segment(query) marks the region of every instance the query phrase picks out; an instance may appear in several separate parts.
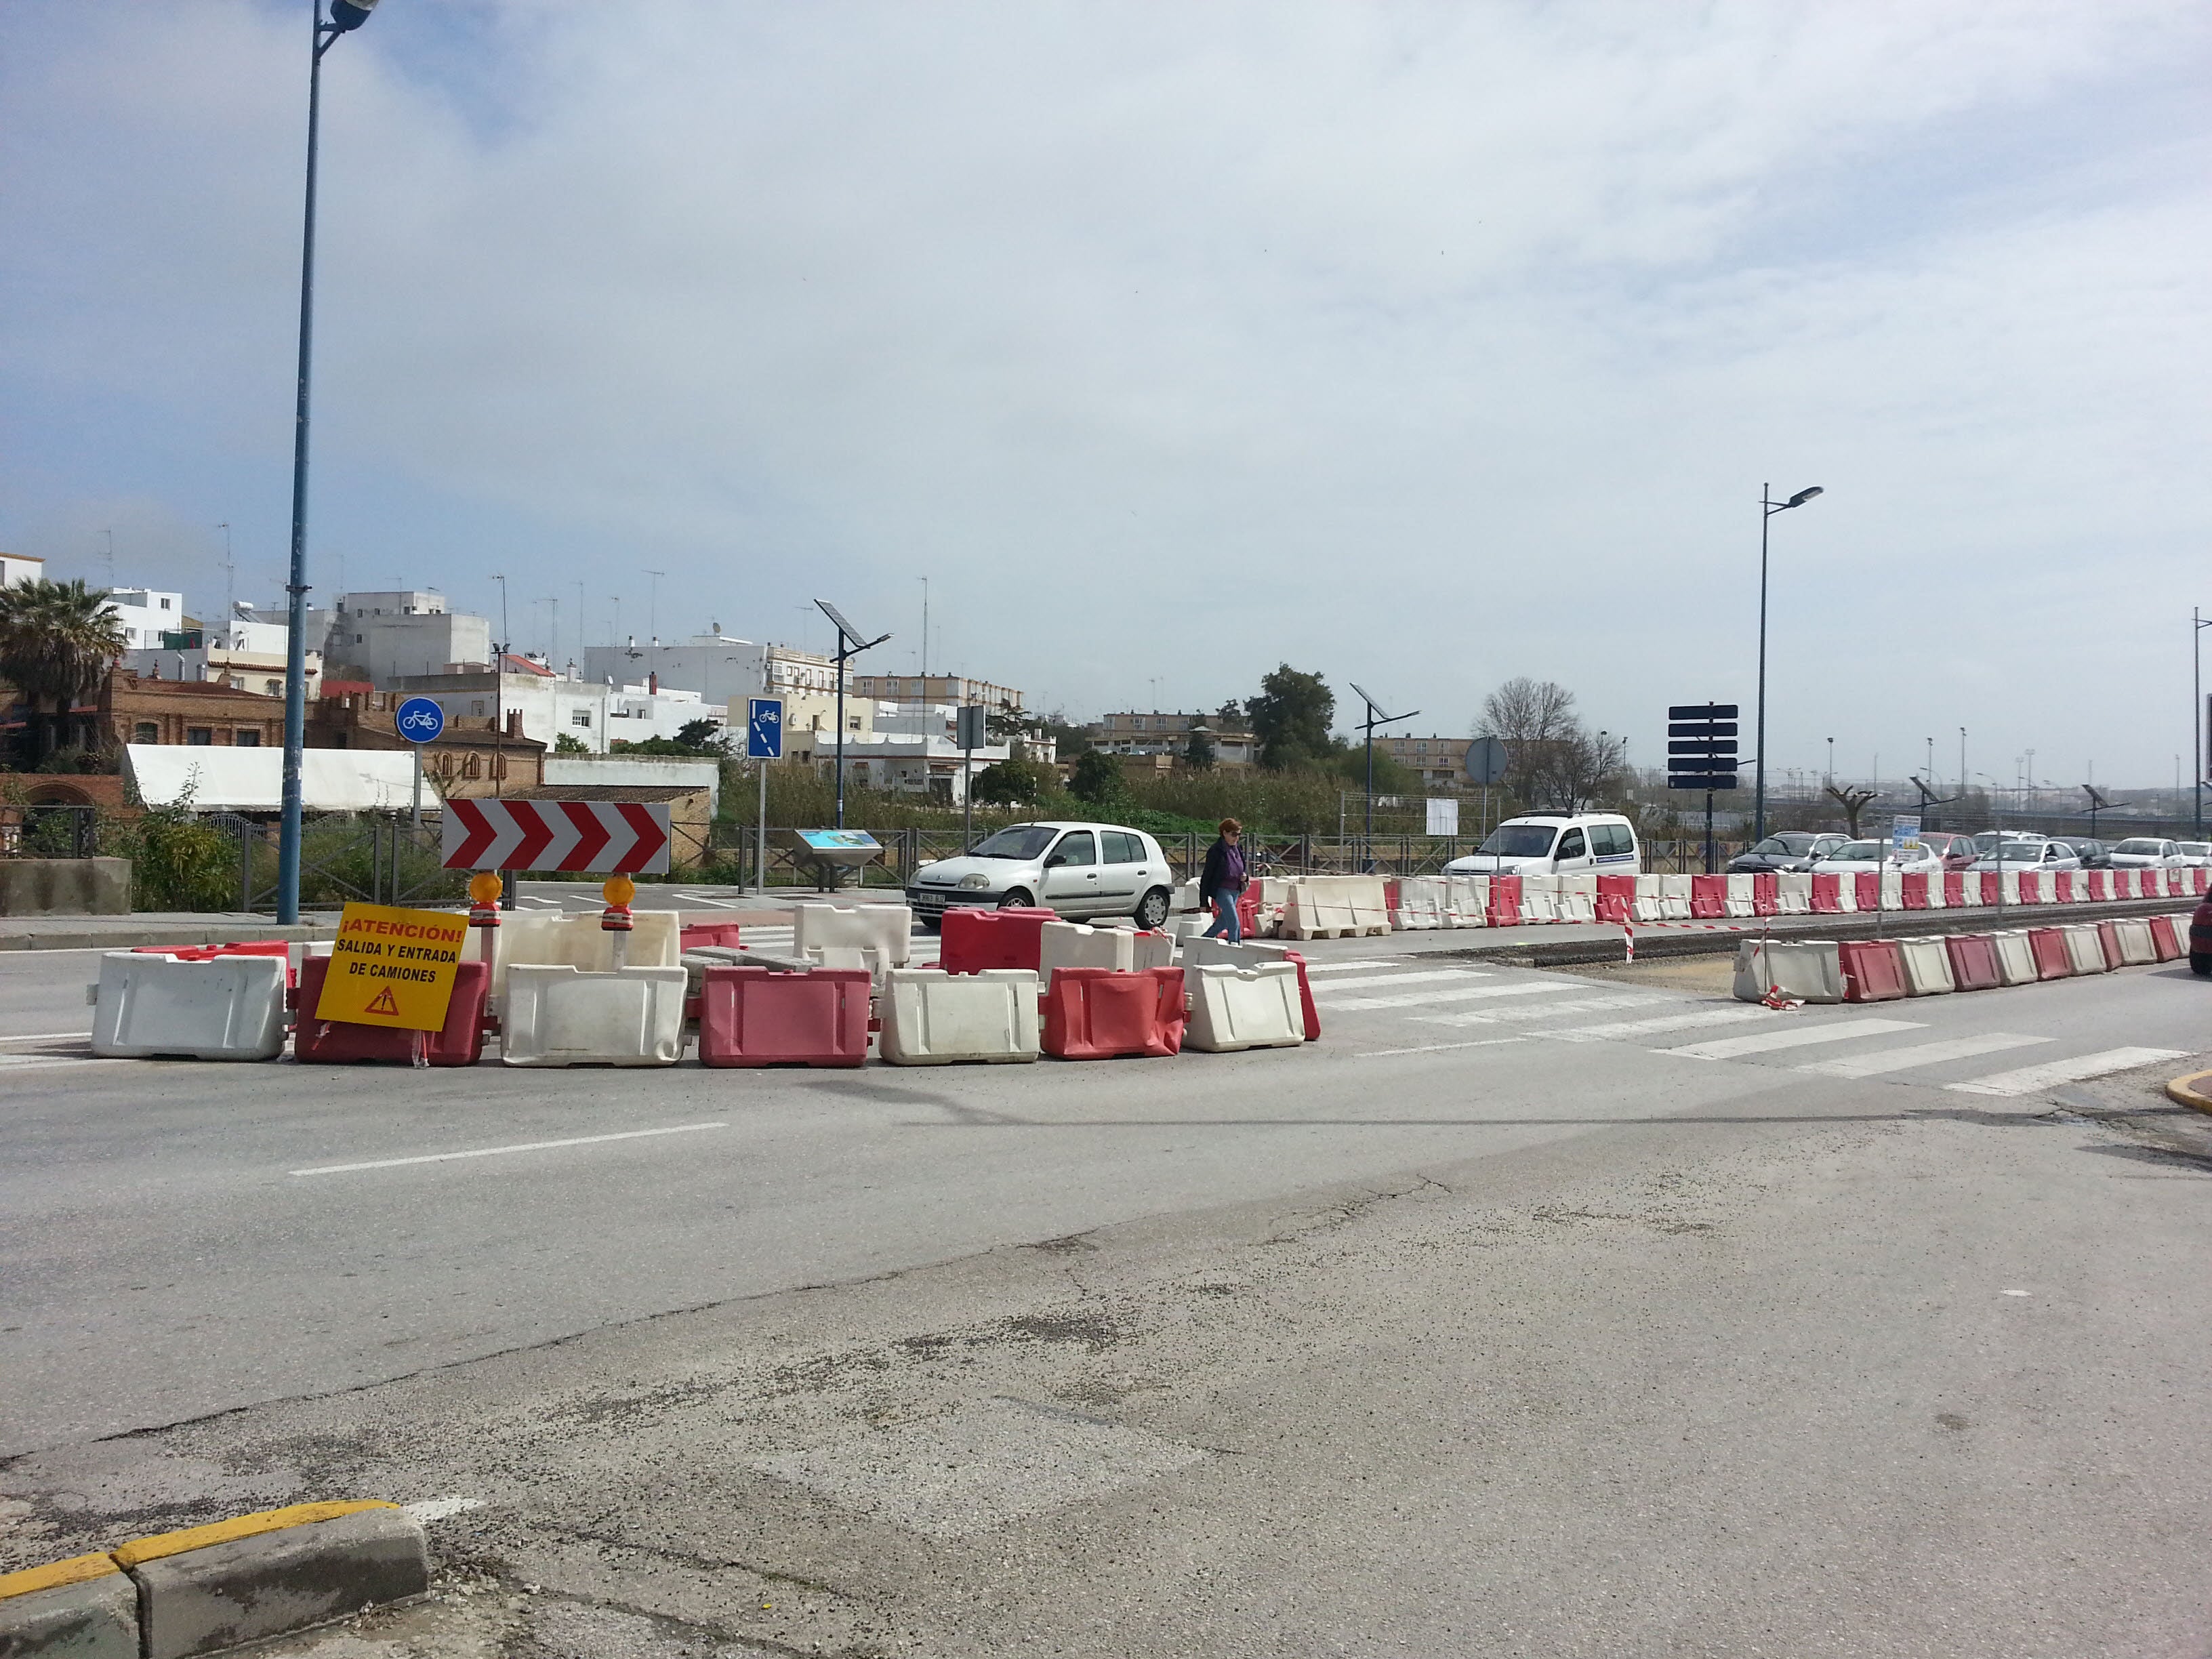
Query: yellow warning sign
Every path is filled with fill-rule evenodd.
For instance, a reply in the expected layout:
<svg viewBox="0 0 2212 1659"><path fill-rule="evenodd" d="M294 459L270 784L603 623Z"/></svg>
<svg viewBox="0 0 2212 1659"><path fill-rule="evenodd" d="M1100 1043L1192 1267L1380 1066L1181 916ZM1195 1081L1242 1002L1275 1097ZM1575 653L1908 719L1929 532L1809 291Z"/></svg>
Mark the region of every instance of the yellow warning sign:
<svg viewBox="0 0 2212 1659"><path fill-rule="evenodd" d="M430 1031L442 1030L468 931L465 917L446 913L360 904L347 904L313 1018L319 1020Z"/></svg>

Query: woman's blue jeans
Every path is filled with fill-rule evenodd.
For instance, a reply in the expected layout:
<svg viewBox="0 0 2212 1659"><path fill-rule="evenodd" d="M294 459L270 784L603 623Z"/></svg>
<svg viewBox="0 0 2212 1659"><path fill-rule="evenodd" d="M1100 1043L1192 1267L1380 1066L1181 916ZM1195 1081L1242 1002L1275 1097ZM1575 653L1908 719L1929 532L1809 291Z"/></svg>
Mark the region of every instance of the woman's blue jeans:
<svg viewBox="0 0 2212 1659"><path fill-rule="evenodd" d="M1218 891L1212 896L1216 920L1202 936L1208 938L1221 937L1230 943L1241 943L1241 919L1238 912L1237 895Z"/></svg>

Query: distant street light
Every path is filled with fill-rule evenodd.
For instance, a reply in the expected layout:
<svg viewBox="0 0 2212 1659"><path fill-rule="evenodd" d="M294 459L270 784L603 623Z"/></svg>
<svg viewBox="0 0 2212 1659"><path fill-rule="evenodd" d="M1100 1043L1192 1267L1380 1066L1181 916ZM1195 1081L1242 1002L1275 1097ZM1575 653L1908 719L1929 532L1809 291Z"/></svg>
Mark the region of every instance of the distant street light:
<svg viewBox="0 0 2212 1659"><path fill-rule="evenodd" d="M2205 740L2207 724L2207 710L2202 690L2201 641L2203 629L2212 626L2212 619L2203 618L2200 609L2192 609L2192 719L2195 769L2192 782L2194 835L2198 841L2204 838L2203 787L2206 767Z"/></svg>
<svg viewBox="0 0 2212 1659"><path fill-rule="evenodd" d="M276 918L283 924L297 923L302 830L302 780L306 686L306 524L310 398L310 379L320 67L324 55L337 38L364 24L378 0L331 0L328 21L322 16L321 0L316 0L311 38L311 66L297 364L291 544L289 586L289 630Z"/></svg>
<svg viewBox="0 0 2212 1659"><path fill-rule="evenodd" d="M1771 484L1763 484L1759 633L1754 842L1765 837L1765 771L1766 754L1765 710L1767 599L1768 588L1768 521L1778 513L1799 507L1824 493L1823 488L1816 486L1802 489L1783 502L1771 500Z"/></svg>

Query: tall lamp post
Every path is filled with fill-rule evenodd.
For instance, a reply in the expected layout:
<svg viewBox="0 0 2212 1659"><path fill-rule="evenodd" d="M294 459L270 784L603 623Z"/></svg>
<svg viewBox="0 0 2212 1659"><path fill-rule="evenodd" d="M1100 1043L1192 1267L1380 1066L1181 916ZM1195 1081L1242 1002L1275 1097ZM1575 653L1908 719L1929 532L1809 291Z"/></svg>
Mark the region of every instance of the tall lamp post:
<svg viewBox="0 0 2212 1659"><path fill-rule="evenodd" d="M1778 513L1799 507L1824 493L1823 488L1816 486L1802 489L1781 503L1771 500L1771 484L1762 484L1762 525L1760 564L1755 787L1754 844L1765 837L1766 736L1765 732L1766 631L1768 601L1768 521Z"/></svg>
<svg viewBox="0 0 2212 1659"><path fill-rule="evenodd" d="M288 925L298 921L302 816L302 778L306 684L305 640L307 585L305 555L313 298L320 68L324 55L338 37L365 23L378 0L331 0L327 21L320 0L315 0L313 25L298 349L289 599L289 633L276 920Z"/></svg>
<svg viewBox="0 0 2212 1659"><path fill-rule="evenodd" d="M1364 721L1365 748L1365 809L1363 854L1363 863L1370 869L1373 862L1371 844L1374 806L1373 762L1374 755L1374 733L1376 726L1413 718L1420 711L1415 710L1397 715L1385 715L1371 696L1353 682L1352 689L1362 699L1366 709Z"/></svg>
<svg viewBox="0 0 2212 1659"><path fill-rule="evenodd" d="M2212 619L2203 618L2200 609L2192 608L2192 722L2195 769L2192 782L2194 838L2204 839L2203 786L2205 769L2206 708L2202 690L2201 657L2202 630L2212 625Z"/></svg>
<svg viewBox="0 0 2212 1659"><path fill-rule="evenodd" d="M815 605L831 620L836 630L838 644L834 658L836 673L836 733L835 774L836 799L836 828L844 828L845 797L845 715L847 664L850 658L892 638L890 633L867 640L830 602L817 599Z"/></svg>

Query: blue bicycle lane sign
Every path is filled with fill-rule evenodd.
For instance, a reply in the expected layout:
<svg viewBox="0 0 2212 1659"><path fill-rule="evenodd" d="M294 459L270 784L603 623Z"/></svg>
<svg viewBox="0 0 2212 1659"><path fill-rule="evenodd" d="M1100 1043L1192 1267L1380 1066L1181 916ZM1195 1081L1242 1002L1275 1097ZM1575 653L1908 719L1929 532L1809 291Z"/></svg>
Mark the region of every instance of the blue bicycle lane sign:
<svg viewBox="0 0 2212 1659"><path fill-rule="evenodd" d="M401 703L396 714L398 730L404 738L419 744L434 741L442 732L446 718L441 705L428 697L410 697Z"/></svg>

